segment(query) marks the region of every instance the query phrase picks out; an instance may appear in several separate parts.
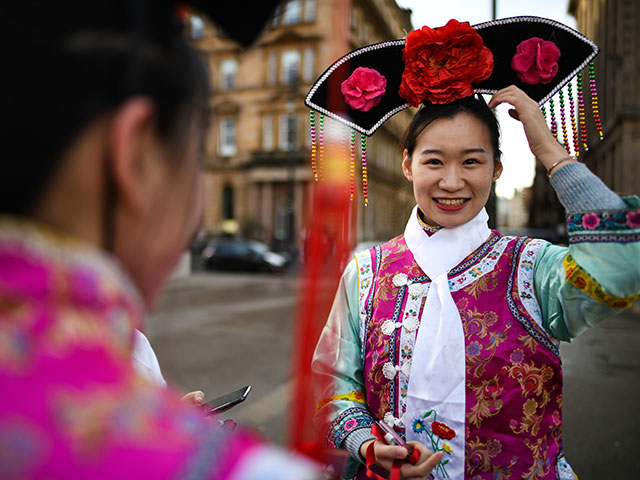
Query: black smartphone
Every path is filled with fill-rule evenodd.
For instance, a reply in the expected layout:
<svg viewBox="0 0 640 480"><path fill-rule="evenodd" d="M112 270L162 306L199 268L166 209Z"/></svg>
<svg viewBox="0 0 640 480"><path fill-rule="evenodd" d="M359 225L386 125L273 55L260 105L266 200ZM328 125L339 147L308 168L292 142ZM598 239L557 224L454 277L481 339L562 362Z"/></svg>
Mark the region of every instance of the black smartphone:
<svg viewBox="0 0 640 480"><path fill-rule="evenodd" d="M394 443L407 449L408 455L409 457L413 452L413 448L411 445L407 444L405 440L391 427L387 423L383 421L376 421L376 423L385 433L385 440L389 445Z"/></svg>
<svg viewBox="0 0 640 480"><path fill-rule="evenodd" d="M209 414L217 414L226 411L235 405L244 401L248 395L252 387L249 385L211 400L204 403L203 407L207 409Z"/></svg>

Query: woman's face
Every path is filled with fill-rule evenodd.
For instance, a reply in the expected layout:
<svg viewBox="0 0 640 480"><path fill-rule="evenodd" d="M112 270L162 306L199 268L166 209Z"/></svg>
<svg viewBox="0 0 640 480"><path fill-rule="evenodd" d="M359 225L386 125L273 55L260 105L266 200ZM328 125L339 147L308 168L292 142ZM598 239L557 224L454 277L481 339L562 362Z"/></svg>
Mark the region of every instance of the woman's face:
<svg viewBox="0 0 640 480"><path fill-rule="evenodd" d="M487 202L492 184L501 174L502 166L499 161L496 165L488 127L473 115L466 113L459 113L452 118L442 118L435 120L418 135L415 148L411 157L404 151L403 170L406 178L413 183L414 196L426 222L435 226L454 227L464 224L476 216Z"/></svg>

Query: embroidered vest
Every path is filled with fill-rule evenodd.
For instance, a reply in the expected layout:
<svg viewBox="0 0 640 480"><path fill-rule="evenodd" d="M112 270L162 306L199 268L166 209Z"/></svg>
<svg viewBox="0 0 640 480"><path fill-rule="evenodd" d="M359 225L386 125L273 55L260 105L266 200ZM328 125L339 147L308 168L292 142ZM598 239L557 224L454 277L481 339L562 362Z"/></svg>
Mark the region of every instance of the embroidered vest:
<svg viewBox="0 0 640 480"><path fill-rule="evenodd" d="M489 240L448 273L449 287L460 313L465 337L466 377L465 399L466 405L465 432L456 432L437 420L437 412L430 411L417 418L406 418L406 396L410 372L419 369L421 365L411 365L414 344L430 281L415 262L402 236L358 255L362 357L368 407L375 418L394 425L397 431L404 435L406 428L412 428L430 449L445 452L443 460L433 473L436 478L448 478L446 463L464 462L465 478L482 479L518 478L535 479L575 478L562 453L562 376L558 345L541 327L541 314L533 292L533 267L543 241L517 237L505 237L493 232ZM465 452L454 452L446 441L457 435L464 435Z"/></svg>

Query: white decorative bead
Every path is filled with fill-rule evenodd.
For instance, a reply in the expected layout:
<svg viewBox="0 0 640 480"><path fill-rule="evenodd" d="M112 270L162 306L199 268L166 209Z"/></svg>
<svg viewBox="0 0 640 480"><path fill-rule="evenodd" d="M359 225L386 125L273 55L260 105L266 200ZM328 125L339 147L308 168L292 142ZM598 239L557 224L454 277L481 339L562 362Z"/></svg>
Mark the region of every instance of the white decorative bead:
<svg viewBox="0 0 640 480"><path fill-rule="evenodd" d="M386 362L383 366L382 370L383 374L386 378L390 380L394 378L400 370L400 366L395 365L391 362Z"/></svg>
<svg viewBox="0 0 640 480"><path fill-rule="evenodd" d="M423 294L424 290L424 285L419 283L412 283L409 287L409 293L413 299L415 299L419 297Z"/></svg>
<svg viewBox="0 0 640 480"><path fill-rule="evenodd" d="M396 287L400 287L406 285L408 281L408 277L406 274L400 273L394 276L392 281L393 283Z"/></svg>
<svg viewBox="0 0 640 480"><path fill-rule="evenodd" d="M412 317L405 318L403 325L406 330L410 332L417 330L419 323L417 316L410 316Z"/></svg>
<svg viewBox="0 0 640 480"><path fill-rule="evenodd" d="M386 412L383 418L383 421L388 425L392 427L395 425L395 418L391 412Z"/></svg>
<svg viewBox="0 0 640 480"><path fill-rule="evenodd" d="M381 330L385 335L390 336L394 334L395 330L401 328L399 327L403 327L401 322L393 322L392 320L388 319L383 322L383 323L381 327Z"/></svg>

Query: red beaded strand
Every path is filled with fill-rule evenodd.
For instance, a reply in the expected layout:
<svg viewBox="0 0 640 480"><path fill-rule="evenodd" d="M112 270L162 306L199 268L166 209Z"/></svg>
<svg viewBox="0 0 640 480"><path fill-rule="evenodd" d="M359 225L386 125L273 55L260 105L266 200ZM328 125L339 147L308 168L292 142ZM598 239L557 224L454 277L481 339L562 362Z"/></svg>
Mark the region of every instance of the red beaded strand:
<svg viewBox="0 0 640 480"><path fill-rule="evenodd" d="M589 76L590 88L592 104L592 110L598 133L600 140L603 140L603 134L601 122L599 114L598 103L598 97L596 85L595 76L594 65L592 61L589 64Z"/></svg>
<svg viewBox="0 0 640 480"><path fill-rule="evenodd" d="M588 151L587 136L585 114L584 97L583 92L582 73L578 73L577 77L578 105L579 118L580 134L582 145L585 152Z"/></svg>

